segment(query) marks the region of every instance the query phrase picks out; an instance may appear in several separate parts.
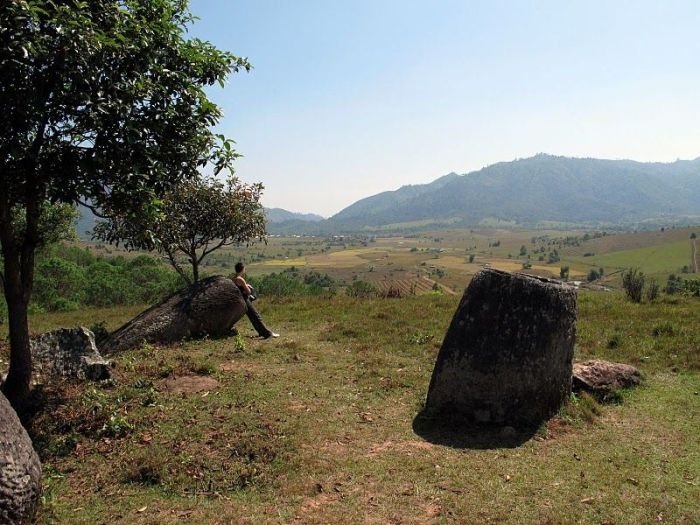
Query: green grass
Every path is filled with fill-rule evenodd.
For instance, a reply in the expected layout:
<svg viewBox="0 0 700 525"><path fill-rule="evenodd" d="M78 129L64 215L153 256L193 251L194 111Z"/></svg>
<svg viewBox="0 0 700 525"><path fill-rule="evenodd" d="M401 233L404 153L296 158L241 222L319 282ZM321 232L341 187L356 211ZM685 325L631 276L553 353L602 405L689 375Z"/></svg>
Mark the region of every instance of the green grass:
<svg viewBox="0 0 700 525"><path fill-rule="evenodd" d="M603 267L608 275L615 270L637 267L648 276L663 280L671 273L680 273L682 266L689 266L691 262L691 243L687 240L670 242L659 245L633 249L616 251L604 254L585 257L566 257L567 262L579 266L587 266L595 268Z"/></svg>
<svg viewBox="0 0 700 525"><path fill-rule="evenodd" d="M238 324L243 338L186 342L169 347L150 346L118 355L114 385L58 385L46 390L47 406L34 422L32 433L44 463L45 492L38 523L321 523L455 523L558 524L581 523L698 523L700 519L700 355L700 302L678 297L652 304L631 304L617 294L580 293L576 359L601 357L637 364L646 376L644 386L623 394L621 404L602 406L581 397L528 441L516 448L474 449L429 444L412 431L412 422L423 403L438 348L460 297L438 296L362 300L310 297L260 301L262 316L283 337L265 341L254 339L246 318ZM42 328L106 320L112 329L135 312L124 310L106 311L34 316L31 326ZM181 395L165 390L165 379L201 374L219 381L217 388ZM614 335L619 344L608 348Z"/></svg>

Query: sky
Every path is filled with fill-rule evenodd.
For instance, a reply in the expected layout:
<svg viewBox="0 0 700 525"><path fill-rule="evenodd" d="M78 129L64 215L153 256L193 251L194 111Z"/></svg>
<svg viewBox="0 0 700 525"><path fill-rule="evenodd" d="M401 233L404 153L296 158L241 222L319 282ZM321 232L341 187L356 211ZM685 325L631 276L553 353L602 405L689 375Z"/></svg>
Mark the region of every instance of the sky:
<svg viewBox="0 0 700 525"><path fill-rule="evenodd" d="M466 173L497 162L543 154L662 162L700 157L700 3L696 0L517 1L493 0L191 0L190 9L199 19L189 33L252 61L253 70L232 75L224 88L211 89L208 94L225 112L218 130L236 141L242 158L237 161L237 175L246 183L264 183L263 205L328 217L360 199L408 184L426 184L449 172Z"/></svg>

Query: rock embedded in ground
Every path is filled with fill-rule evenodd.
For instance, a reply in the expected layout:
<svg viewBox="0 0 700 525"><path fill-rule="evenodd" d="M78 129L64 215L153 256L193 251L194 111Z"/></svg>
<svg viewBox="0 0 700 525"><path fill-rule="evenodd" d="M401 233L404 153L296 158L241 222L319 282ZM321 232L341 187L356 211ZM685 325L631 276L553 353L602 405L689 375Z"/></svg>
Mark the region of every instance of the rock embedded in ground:
<svg viewBox="0 0 700 525"><path fill-rule="evenodd" d="M33 373L33 381L40 384L51 378L104 380L110 377L111 362L102 358L95 345L94 336L91 331L83 327L69 329L65 328L45 333L31 338L30 347L32 355Z"/></svg>
<svg viewBox="0 0 700 525"><path fill-rule="evenodd" d="M40 493L41 469L39 458L34 449L31 441L15 412L4 395L0 394L0 524L16 524L31 523Z"/></svg>
<svg viewBox="0 0 700 525"><path fill-rule="evenodd" d="M214 276L202 280L190 287L172 295L160 303L143 312L113 333L99 348L103 353L110 354L138 346L145 342L154 343L171 343L190 338L206 336L219 337L230 335L233 325L245 315L247 307L243 296L231 279L221 276Z"/></svg>
<svg viewBox="0 0 700 525"><path fill-rule="evenodd" d="M449 327L436 361L424 410L421 415L443 426L471 424L499 425L519 428L536 426L557 412L570 395L572 363L575 338L576 290L560 281L484 268L476 274L465 292Z"/></svg>
<svg viewBox="0 0 700 525"><path fill-rule="evenodd" d="M603 396L620 389L630 388L641 384L641 372L633 366L621 363L617 363L601 360L590 360L582 363L577 363L573 365L573 375L572 386L575 391L586 391L598 396Z"/></svg>

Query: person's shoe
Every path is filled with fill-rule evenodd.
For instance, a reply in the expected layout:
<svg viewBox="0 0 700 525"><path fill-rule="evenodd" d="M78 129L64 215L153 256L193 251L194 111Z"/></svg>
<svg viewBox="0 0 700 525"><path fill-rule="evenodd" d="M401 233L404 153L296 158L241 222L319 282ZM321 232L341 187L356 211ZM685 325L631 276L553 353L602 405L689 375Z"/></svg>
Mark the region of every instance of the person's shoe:
<svg viewBox="0 0 700 525"><path fill-rule="evenodd" d="M264 339L274 338L278 338L280 335L280 334L273 332L269 332L271 333L264 337Z"/></svg>

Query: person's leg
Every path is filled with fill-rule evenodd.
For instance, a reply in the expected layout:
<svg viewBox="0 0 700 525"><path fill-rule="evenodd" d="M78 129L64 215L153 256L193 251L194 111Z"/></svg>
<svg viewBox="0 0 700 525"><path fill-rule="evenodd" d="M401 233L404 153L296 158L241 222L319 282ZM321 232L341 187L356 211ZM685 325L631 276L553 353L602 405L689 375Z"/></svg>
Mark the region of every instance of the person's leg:
<svg viewBox="0 0 700 525"><path fill-rule="evenodd" d="M252 301L246 298L247 310L247 315L249 319L253 326L260 336L265 337L269 337L272 335L272 331L266 327L260 315L257 311L253 305Z"/></svg>

